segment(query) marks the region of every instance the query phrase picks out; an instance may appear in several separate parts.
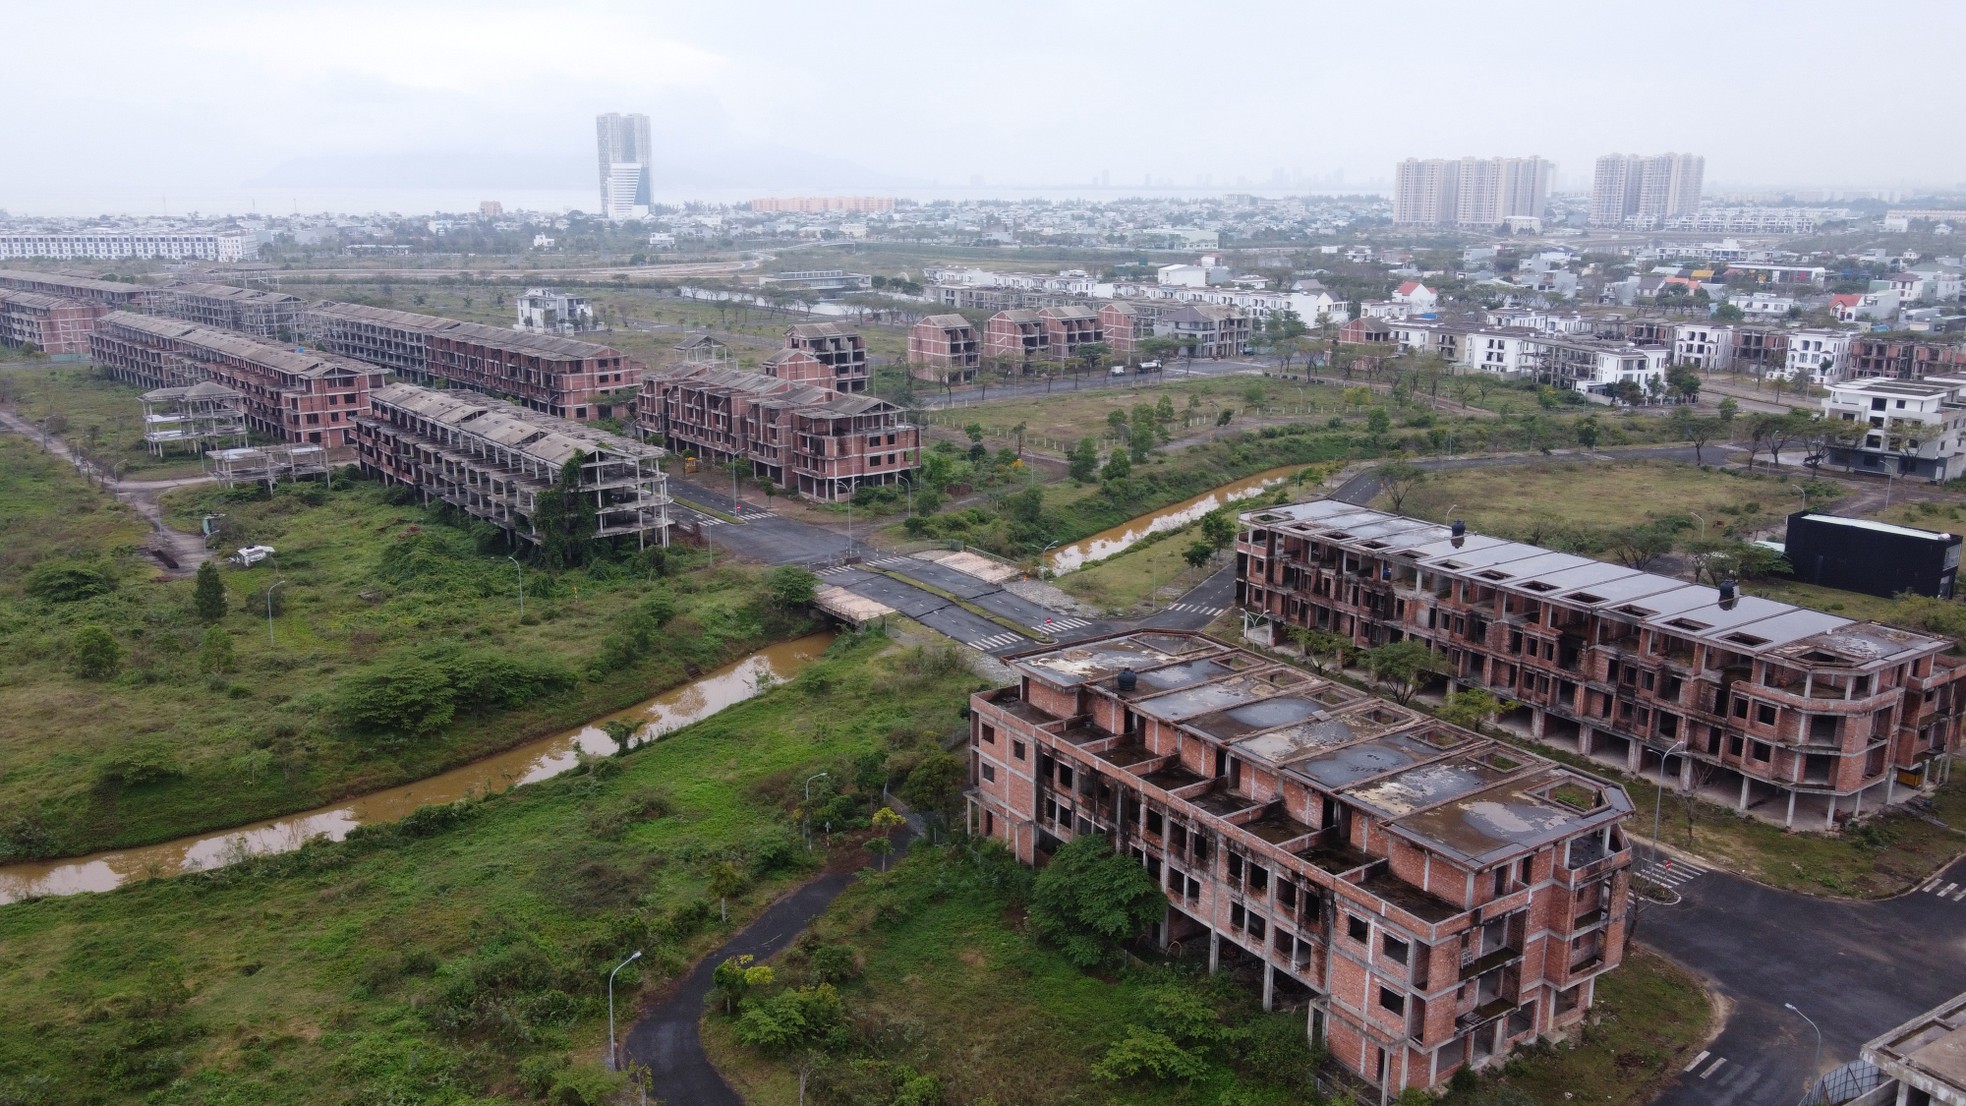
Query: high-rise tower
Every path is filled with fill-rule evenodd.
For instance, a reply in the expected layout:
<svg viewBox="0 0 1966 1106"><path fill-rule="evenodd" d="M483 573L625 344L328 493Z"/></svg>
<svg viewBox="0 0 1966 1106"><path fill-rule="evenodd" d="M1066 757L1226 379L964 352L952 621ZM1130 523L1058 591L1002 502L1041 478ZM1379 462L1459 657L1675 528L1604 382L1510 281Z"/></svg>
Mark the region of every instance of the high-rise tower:
<svg viewBox="0 0 1966 1106"><path fill-rule="evenodd" d="M644 216L650 201L651 150L648 118L642 114L605 113L597 116L597 152L601 213L611 221Z"/></svg>

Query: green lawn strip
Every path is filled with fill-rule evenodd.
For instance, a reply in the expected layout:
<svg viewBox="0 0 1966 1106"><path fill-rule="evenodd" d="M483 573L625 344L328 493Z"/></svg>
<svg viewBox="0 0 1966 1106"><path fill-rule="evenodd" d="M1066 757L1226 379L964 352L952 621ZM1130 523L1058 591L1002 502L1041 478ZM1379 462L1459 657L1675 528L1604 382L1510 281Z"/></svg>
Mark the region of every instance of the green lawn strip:
<svg viewBox="0 0 1966 1106"><path fill-rule="evenodd" d="M109 894L52 898L0 908L0 991L9 997L0 1036L0 1095L7 1101L100 1101L302 1104L392 1100L452 1104L539 1097L553 1082L595 1077L606 1026L605 975L630 950L647 954L617 978L617 1015L628 1016L642 990L662 985L812 871L790 810L804 778L822 769L851 780L859 757L930 748L963 732L958 706L979 682L927 651L887 647L882 639L846 637L796 680L625 757L601 760L554 780L426 811L337 845L317 845L207 873L146 881ZM706 891L713 868L727 860L749 875L724 928Z"/></svg>
<svg viewBox="0 0 1966 1106"><path fill-rule="evenodd" d="M863 571L887 577L936 596L959 607L965 611L1040 644L1052 644L1055 639L998 614L993 613L935 585L898 572L865 564L855 566Z"/></svg>

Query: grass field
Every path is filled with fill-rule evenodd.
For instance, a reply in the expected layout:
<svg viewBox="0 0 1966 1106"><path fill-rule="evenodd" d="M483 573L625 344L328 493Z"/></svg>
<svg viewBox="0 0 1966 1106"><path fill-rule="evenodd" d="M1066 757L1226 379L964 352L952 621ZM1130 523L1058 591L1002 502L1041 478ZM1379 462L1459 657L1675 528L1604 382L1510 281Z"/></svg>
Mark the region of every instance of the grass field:
<svg viewBox="0 0 1966 1106"><path fill-rule="evenodd" d="M222 569L227 611L215 626L233 647L231 671L201 671L200 651L207 628L192 610L192 581L159 582L133 550L142 531L129 513L15 436L0 436L0 528L17 537L0 550L0 716L33 722L0 728L0 857L69 855L241 824L425 775L635 702L764 643L804 632L805 619L767 606L756 571L683 572L702 559L680 551L662 564L626 559L555 573L526 567L526 616L516 611L517 570L502 548L370 484L283 486L275 496L207 487L180 490L167 503L176 524L195 531L204 513L223 513L226 545L271 544L279 556L251 570ZM493 686L434 732L416 739L349 732L335 723L336 691L349 679L387 671L418 658L491 670L517 660L560 674L526 695ZM62 601L28 593L37 573L55 565L99 574L105 593ZM664 631L643 650L606 652L638 611L659 597L674 607ZM122 654L112 673L86 679L73 667L83 628L102 626ZM274 616L269 643L265 590L278 578Z"/></svg>
<svg viewBox="0 0 1966 1106"><path fill-rule="evenodd" d="M889 1099L848 1096L875 1064L890 1078L897 1068L935 1078L939 1095L925 1101L1061 1106L1077 1103L1290 1104L1327 1101L1313 1087L1304 1013L1260 1013L1255 989L1224 974L1211 979L1194 966L1133 964L1125 969L1088 975L1027 934L1017 902L1023 874L965 860L962 847L916 848L905 865L851 888L780 963L781 982L804 983L820 946L848 949L859 973L840 987L851 1029L847 1043L811 1073L808 1100L818 1105ZM1650 954L1635 952L1597 987L1599 1015L1577 1043L1532 1049L1482 1081L1487 1088L1506 1083L1551 1106L1572 1100L1640 1104L1704 1037L1710 1011L1695 979ZM1206 1066L1194 1079L1108 1081L1093 1071L1109 1047L1144 1019L1152 997L1171 987L1206 1001L1235 1039L1204 1048ZM767 1056L736 1042L729 1020L713 1010L704 1021L710 1055L752 1106L792 1106L799 1101L797 1077L790 1059Z"/></svg>
<svg viewBox="0 0 1966 1106"><path fill-rule="evenodd" d="M104 469L134 480L172 479L202 474L202 462L180 451L163 460L149 453L143 441L142 411L137 397L146 389L102 379L87 364L15 364L0 363L0 402L7 402L18 415L58 434L70 448L96 461Z"/></svg>
<svg viewBox="0 0 1966 1106"><path fill-rule="evenodd" d="M843 800L863 815L881 780L858 769L861 758L926 748L963 732L957 708L977 683L946 651L891 648L880 638L845 638L795 681L624 757L600 760L556 780L423 812L400 824L207 873L139 883L111 893L23 903L0 910L0 992L7 996L0 1028L0 1101L201 1104L475 1103L543 1098L574 1106L599 1106L607 972L632 949L647 955L617 978L619 1009L632 1011L639 991L662 984L727 932L706 889L714 867L728 860L744 878L729 903L732 929L810 869L790 811L801 779L822 768L876 789Z"/></svg>
<svg viewBox="0 0 1966 1106"><path fill-rule="evenodd" d="M1403 500L1402 513L1446 522L1450 510L1474 531L1515 536L1573 528L1609 530L1691 512L1705 516L1708 535L1745 537L1771 526L1802 501L1786 480L1664 462L1603 461L1575 461L1452 470L1430 474ZM1374 505L1391 509L1384 495Z"/></svg>

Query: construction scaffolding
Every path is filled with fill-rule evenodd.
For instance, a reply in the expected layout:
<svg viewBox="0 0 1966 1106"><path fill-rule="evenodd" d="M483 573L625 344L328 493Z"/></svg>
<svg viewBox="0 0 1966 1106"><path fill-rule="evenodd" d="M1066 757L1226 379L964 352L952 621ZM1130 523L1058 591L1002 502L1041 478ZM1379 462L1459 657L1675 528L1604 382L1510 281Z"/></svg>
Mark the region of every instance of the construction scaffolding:
<svg viewBox="0 0 1966 1106"><path fill-rule="evenodd" d="M438 499L536 545L540 540L536 525L539 497L557 484L567 463L580 454L579 493L591 498L596 514L595 537L633 537L644 547L651 538L667 546L670 500L659 464L666 451L570 421L543 415L472 392L432 390L405 384L393 384L370 392L370 413L356 422L363 468L383 478L418 488L427 499Z"/></svg>
<svg viewBox="0 0 1966 1106"><path fill-rule="evenodd" d="M269 490L283 480L294 481L314 477L325 480L329 474L326 449L318 445L305 444L209 450L205 455L206 472L228 488L246 484L266 484Z"/></svg>
<svg viewBox="0 0 1966 1106"><path fill-rule="evenodd" d="M219 447L243 447L248 441L244 395L233 389L207 381L188 386L155 389L140 396L146 449L162 459L173 446L184 445L194 455Z"/></svg>

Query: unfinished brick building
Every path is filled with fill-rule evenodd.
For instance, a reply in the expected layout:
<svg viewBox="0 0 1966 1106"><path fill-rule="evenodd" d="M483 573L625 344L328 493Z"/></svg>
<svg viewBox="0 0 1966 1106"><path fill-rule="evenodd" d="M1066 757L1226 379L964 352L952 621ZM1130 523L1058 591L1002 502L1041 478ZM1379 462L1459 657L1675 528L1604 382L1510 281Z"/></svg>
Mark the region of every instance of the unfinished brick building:
<svg viewBox="0 0 1966 1106"><path fill-rule="evenodd" d="M1249 344L1253 334L1251 320L1244 312L1232 307L1206 304L1185 304L1163 315L1161 322L1166 334L1182 344L1183 350L1194 357L1216 359L1239 356Z"/></svg>
<svg viewBox="0 0 1966 1106"><path fill-rule="evenodd" d="M145 286L39 271L0 270L0 289L33 292L63 298L103 304L111 309L143 313L153 310L154 303L162 294L161 290Z"/></svg>
<svg viewBox="0 0 1966 1106"><path fill-rule="evenodd" d="M1786 331L1753 327L1736 327L1733 362L1736 371L1744 371L1756 376L1766 375L1770 370L1781 371L1786 365L1790 337Z"/></svg>
<svg viewBox="0 0 1966 1106"><path fill-rule="evenodd" d="M156 313L211 328L237 331L264 340L292 343L300 336L304 302L299 297L277 292L211 283L186 283L169 286L161 290L156 302Z"/></svg>
<svg viewBox="0 0 1966 1106"><path fill-rule="evenodd" d="M438 391L405 384L389 384L368 394L366 409L357 421L359 463L371 476L419 489L426 502L438 499L506 531L513 539L538 544L537 518L541 494L560 481L567 462L582 455L578 490L595 507L596 538L633 539L640 545L667 544L670 496L659 465L662 449L467 391Z"/></svg>
<svg viewBox="0 0 1966 1106"><path fill-rule="evenodd" d="M308 340L332 352L387 367L415 383L462 387L505 398L537 412L582 422L625 414L644 366L612 347L552 335L527 333L457 320L360 305L324 302L307 309L302 322Z"/></svg>
<svg viewBox="0 0 1966 1106"><path fill-rule="evenodd" d="M1966 369L1966 348L1955 343L1899 338L1853 336L1849 351L1851 376L1861 378L1891 378L1903 380L1916 380L1929 375L1957 374Z"/></svg>
<svg viewBox="0 0 1966 1106"><path fill-rule="evenodd" d="M851 498L858 486L896 484L920 465L920 430L904 420L904 411L885 400L776 379L765 374L710 366L679 366L647 375L637 406L637 425L643 432L666 442L672 449L720 461L749 460L753 474L807 497L830 502Z"/></svg>
<svg viewBox="0 0 1966 1106"><path fill-rule="evenodd" d="M1053 306L1040 309L1038 315L1044 330L1046 356L1063 359L1075 356L1083 347L1105 343L1105 339L1098 310L1085 306Z"/></svg>
<svg viewBox="0 0 1966 1106"><path fill-rule="evenodd" d="M1617 786L1191 631L1141 630L1008 657L1018 683L971 697L970 831L1002 840L1028 864L1081 834L1099 833L1141 864L1169 899L1154 940L1260 981L1265 1008L1306 1008L1307 1034L1325 1040L1333 1057L1389 1094L1441 1084L1462 1066L1487 1064L1522 1043L1577 1027L1593 1000L1596 978L1620 965L1627 941L1630 850L1623 828L1632 804Z"/></svg>
<svg viewBox="0 0 1966 1106"><path fill-rule="evenodd" d="M26 291L0 290L0 344L16 347L31 347L54 357L72 357L89 353L89 340L98 320L110 311L106 304Z"/></svg>
<svg viewBox="0 0 1966 1106"><path fill-rule="evenodd" d="M802 351L814 357L830 371L830 388L843 393L864 393L868 388L869 369L864 339L854 330L838 323L811 323L789 326L785 334L785 348Z"/></svg>
<svg viewBox="0 0 1966 1106"><path fill-rule="evenodd" d="M1502 720L1530 738L1636 772L1657 770L1663 757L1677 756L1679 785L1722 803L1783 822L1828 825L1913 795L1921 784L1941 782L1960 743L1963 663L1944 639L1845 618L1542 548L1322 499L1246 513L1238 540L1238 604L1270 619L1273 638L1283 644L1293 626L1326 629L1365 647L1409 638L1426 643L1438 657L1445 689L1476 686L1517 704Z"/></svg>
<svg viewBox="0 0 1966 1106"><path fill-rule="evenodd" d="M982 351L983 358L1003 364L1027 365L1031 362L1049 356L1044 323L1036 309L1011 309L998 312L986 320Z"/></svg>
<svg viewBox="0 0 1966 1106"><path fill-rule="evenodd" d="M907 356L911 376L921 380L950 384L968 383L974 379L981 360L982 342L977 328L964 316L957 314L929 315L918 321L909 332Z"/></svg>
<svg viewBox="0 0 1966 1106"><path fill-rule="evenodd" d="M806 384L829 389L833 378L833 370L811 354L803 350L786 348L775 351L760 364L760 371L770 377L791 383Z"/></svg>
<svg viewBox="0 0 1966 1106"><path fill-rule="evenodd" d="M1155 336L1155 323L1160 313L1157 307L1115 301L1106 303L1099 308L1098 319L1106 343L1111 348L1116 359L1123 361L1136 361L1142 356L1141 343Z"/></svg>
<svg viewBox="0 0 1966 1106"><path fill-rule="evenodd" d="M115 312L103 317L90 341L93 359L113 377L150 389L185 387L208 379L244 395L247 425L255 432L284 442L322 445L332 451L353 445L354 418L365 406L368 391L385 383L387 370L333 355L295 352L290 348L167 318Z"/></svg>

